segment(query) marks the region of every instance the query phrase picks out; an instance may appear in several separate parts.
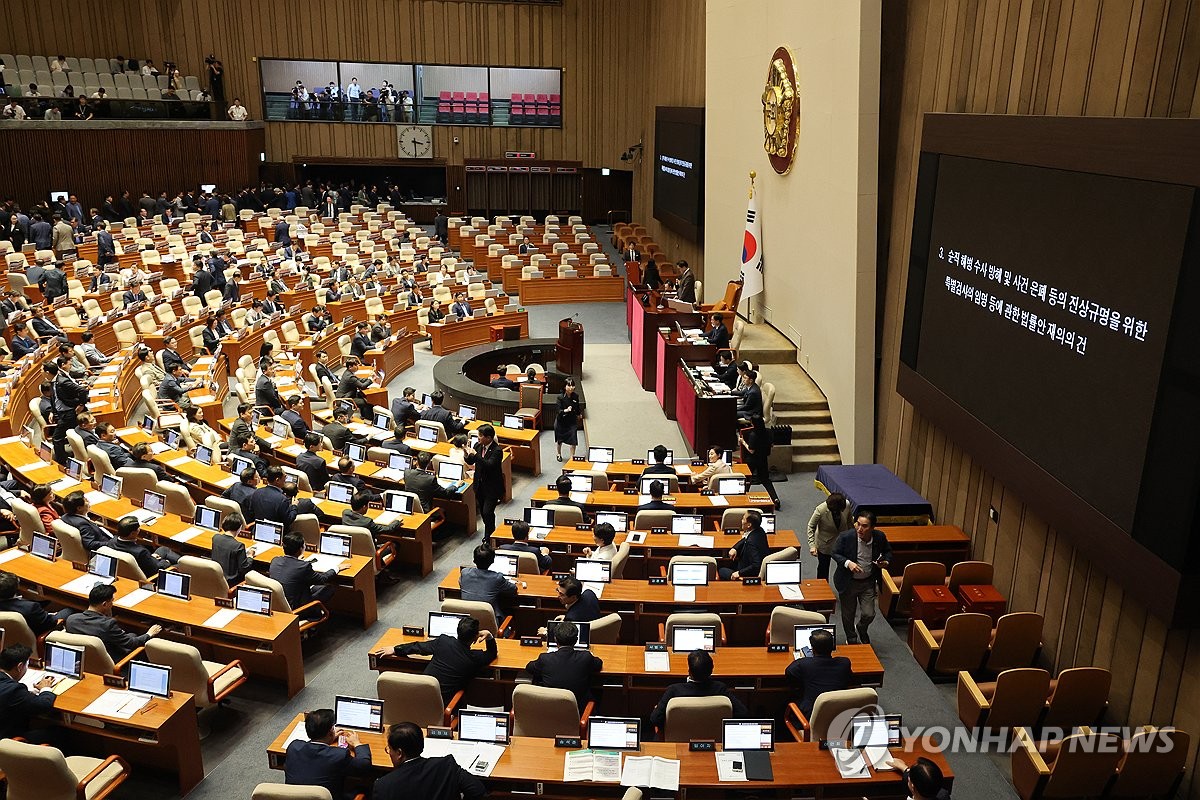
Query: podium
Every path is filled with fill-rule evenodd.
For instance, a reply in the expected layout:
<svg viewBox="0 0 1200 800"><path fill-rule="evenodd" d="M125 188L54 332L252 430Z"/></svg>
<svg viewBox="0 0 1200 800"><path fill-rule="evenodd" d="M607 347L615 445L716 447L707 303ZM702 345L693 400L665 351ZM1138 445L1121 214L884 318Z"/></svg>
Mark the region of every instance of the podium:
<svg viewBox="0 0 1200 800"><path fill-rule="evenodd" d="M556 348L556 360L557 370L562 373L581 377L584 357L583 332L583 326L571 318L567 318L560 321L559 328L559 335Z"/></svg>

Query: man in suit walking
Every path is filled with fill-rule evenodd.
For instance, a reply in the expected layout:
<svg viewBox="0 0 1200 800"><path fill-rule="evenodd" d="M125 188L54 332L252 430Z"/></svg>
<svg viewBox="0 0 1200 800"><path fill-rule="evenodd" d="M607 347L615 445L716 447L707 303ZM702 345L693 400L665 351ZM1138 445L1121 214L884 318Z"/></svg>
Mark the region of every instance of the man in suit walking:
<svg viewBox="0 0 1200 800"><path fill-rule="evenodd" d="M484 541L488 541L496 527L495 510L504 495L504 478L502 469L503 449L496 440L496 432L491 424L485 423L478 428L479 439L473 451L468 450L465 456L466 464L475 467L474 485L478 510L484 524Z"/></svg>
<svg viewBox="0 0 1200 800"><path fill-rule="evenodd" d="M109 584L96 584L89 593L87 610L74 614L67 618L65 627L69 633L99 637L113 661L117 662L162 632L162 625L152 624L144 634L134 635L123 629L112 617L116 588Z"/></svg>
<svg viewBox="0 0 1200 800"><path fill-rule="evenodd" d="M834 576L834 587L838 594L844 632L848 644L870 644L868 629L875 615L878 587L882 579L882 570L888 567L892 554L886 535L875 529L876 516L872 510L859 508L855 514L854 529L840 533L835 543L832 557L837 566Z"/></svg>
<svg viewBox="0 0 1200 800"><path fill-rule="evenodd" d="M591 696L592 677L603 669L603 661L586 650L576 650L580 630L573 622L562 621L548 626L549 632L558 646L557 651L544 653L527 664L526 669L530 674L535 685L568 690L574 694L581 712Z"/></svg>

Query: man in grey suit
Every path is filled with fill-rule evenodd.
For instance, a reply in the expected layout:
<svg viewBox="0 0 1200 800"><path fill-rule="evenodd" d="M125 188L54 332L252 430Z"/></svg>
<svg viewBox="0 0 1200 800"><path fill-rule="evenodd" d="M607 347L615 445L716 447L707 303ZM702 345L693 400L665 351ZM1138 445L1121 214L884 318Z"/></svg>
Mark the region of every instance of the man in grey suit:
<svg viewBox="0 0 1200 800"><path fill-rule="evenodd" d="M680 260L675 263L680 271L676 284L677 294L678 300L692 304L696 303L696 290L695 292L696 278L686 260Z"/></svg>
<svg viewBox="0 0 1200 800"><path fill-rule="evenodd" d="M241 514L228 513L222 521L221 532L212 536L211 558L220 565L227 582L231 586L241 583L253 565L254 547L248 548L235 537L245 528L245 521Z"/></svg>
<svg viewBox="0 0 1200 800"><path fill-rule="evenodd" d="M453 499L457 497L457 493L450 489L441 485L434 474L428 470L432 460L432 454L428 451L419 451L416 457L415 465L406 470L404 476L404 484L405 490L416 494L422 506L421 511L430 512L434 509L433 502L434 498Z"/></svg>
<svg viewBox="0 0 1200 800"><path fill-rule="evenodd" d="M481 544L473 552L474 567L461 568L459 580L462 600L485 602L491 605L498 621L502 619L503 615L500 605L501 597L515 597L518 590L517 584L499 573L489 570L495 559L495 552L489 545ZM522 589L527 585L522 581Z"/></svg>
<svg viewBox="0 0 1200 800"><path fill-rule="evenodd" d="M316 572L311 563L302 559L304 544L303 534L293 532L284 535L282 544L285 555L274 557L270 564L269 571L270 577L279 582L291 607L295 609L315 600L322 602L329 600L334 594L335 586L329 584L336 579L339 571L348 568L346 564L336 570L331 569L321 573Z"/></svg>
<svg viewBox="0 0 1200 800"><path fill-rule="evenodd" d="M67 632L80 635L94 636L100 639L114 662L118 662L148 641L162 632L162 626L153 623L143 635L133 635L123 629L112 617L116 588L109 584L97 584L90 590L88 610L69 616L65 625Z"/></svg>
<svg viewBox="0 0 1200 800"><path fill-rule="evenodd" d="M283 411L284 405L273 379L275 372L274 362L270 362L261 371L255 382L255 405L262 407L267 407L271 409L272 414L279 414Z"/></svg>

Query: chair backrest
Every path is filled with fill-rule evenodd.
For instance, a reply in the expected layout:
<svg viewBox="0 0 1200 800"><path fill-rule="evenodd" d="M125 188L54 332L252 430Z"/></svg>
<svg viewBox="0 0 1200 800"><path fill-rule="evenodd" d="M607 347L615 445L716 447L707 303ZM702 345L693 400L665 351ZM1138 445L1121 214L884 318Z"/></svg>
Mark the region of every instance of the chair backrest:
<svg viewBox="0 0 1200 800"><path fill-rule="evenodd" d="M669 742L686 742L692 739L720 739L722 734L723 720L732 717L732 704L729 697L720 695L707 697L674 697L668 703L666 709L666 719L662 736L663 740Z"/></svg>
<svg viewBox="0 0 1200 800"><path fill-rule="evenodd" d="M97 481L105 475L114 474L115 470L107 453L96 445L87 445L86 450L87 456L94 468L95 478Z"/></svg>
<svg viewBox="0 0 1200 800"><path fill-rule="evenodd" d="M211 559L195 556L183 555L175 567L176 571L187 574L191 576L191 592L196 595L214 598L225 598L229 596L229 586L221 566Z"/></svg>
<svg viewBox="0 0 1200 800"><path fill-rule="evenodd" d="M985 667L990 672L998 673L1010 669L1032 666L1041 649L1043 620L1042 615L1034 612L1013 612L1000 617L996 624Z"/></svg>
<svg viewBox="0 0 1200 800"><path fill-rule="evenodd" d="M117 573L118 577L134 580L144 583L149 580L132 554L116 550L106 546L98 548L97 553L111 556L117 560Z"/></svg>
<svg viewBox="0 0 1200 800"><path fill-rule="evenodd" d="M116 475L122 478L122 495L131 498L143 499L145 490L156 490L158 479L156 473L149 469L138 467L123 467L116 470Z"/></svg>
<svg viewBox="0 0 1200 800"><path fill-rule="evenodd" d="M94 636L69 633L65 631L56 630L50 632L45 641L77 646L84 648L83 668L84 672L98 675L115 674L115 664L106 649L102 640Z"/></svg>
<svg viewBox="0 0 1200 800"><path fill-rule="evenodd" d="M3 738L0 742L0 769L8 780L8 797L12 800L28 800L33 797L42 800L63 800L77 797L77 788L81 776L76 776L70 768L62 752L54 747L42 746ZM83 797L83 792L78 792L78 796Z"/></svg>
<svg viewBox="0 0 1200 800"><path fill-rule="evenodd" d="M260 783L253 790L251 800L334 800L329 790L321 786L291 785L276 783Z"/></svg>
<svg viewBox="0 0 1200 800"><path fill-rule="evenodd" d="M81 534L78 529L58 519L51 522L51 527L62 549L61 559L72 562L86 564L90 559L90 555L82 542Z"/></svg>
<svg viewBox="0 0 1200 800"><path fill-rule="evenodd" d="M37 638L23 616L16 612L0 611L0 629L4 629L5 635L4 644L7 646L15 644L23 644L36 654L39 650Z"/></svg>
<svg viewBox="0 0 1200 800"><path fill-rule="evenodd" d="M582 510L575 506L565 505L561 505L550 503L544 507L554 511L556 525L574 526L583 522Z"/></svg>
<svg viewBox="0 0 1200 800"><path fill-rule="evenodd" d="M848 738L849 721L857 711L875 705L878 700L877 691L868 687L824 692L816 698L810 720L809 741ZM835 725L843 727L839 730L831 729Z"/></svg>
<svg viewBox="0 0 1200 800"><path fill-rule="evenodd" d="M154 333L159 329L160 325L156 320L152 311L139 311L135 316L135 324L139 333L145 334Z"/></svg>
<svg viewBox="0 0 1200 800"><path fill-rule="evenodd" d="M768 629L768 644L794 644L795 636L794 625L826 624L829 620L820 612L784 606L777 606L772 609Z"/></svg>
<svg viewBox="0 0 1200 800"><path fill-rule="evenodd" d="M221 512L222 516L231 513L242 514L241 507L235 502L226 498L222 498L218 496L210 496L205 499L204 504Z"/></svg>
<svg viewBox="0 0 1200 800"><path fill-rule="evenodd" d="M921 585L943 585L946 578L946 566L939 562L914 562L906 565L902 575L902 582L897 600L893 611L896 615L906 617L911 614L914 587Z"/></svg>
<svg viewBox="0 0 1200 800"><path fill-rule="evenodd" d="M194 519L196 504L185 487L174 482L159 481L155 490L166 495L166 512L177 515L188 521Z"/></svg>
<svg viewBox="0 0 1200 800"><path fill-rule="evenodd" d="M592 487L594 491L605 491L609 490L609 482L607 474L604 470L593 469L591 470L574 470L572 474L584 476L590 476L592 479Z"/></svg>
<svg viewBox="0 0 1200 800"><path fill-rule="evenodd" d="M1036 725L1044 708L1050 685L1050 675L1046 670L1028 667L1007 670L998 674L985 726L993 730L1004 728L1029 727Z"/></svg>
<svg viewBox="0 0 1200 800"><path fill-rule="evenodd" d="M590 641L595 644L618 644L622 620L620 613L612 612L593 621L590 626Z"/></svg>
<svg viewBox="0 0 1200 800"><path fill-rule="evenodd" d="M668 615L664 628L666 642L670 642L674 625L686 626L693 625L700 625L715 626L718 630L719 637L722 626L722 621L719 614L707 612L679 612Z"/></svg>
<svg viewBox="0 0 1200 800"><path fill-rule="evenodd" d="M405 721L411 722L423 728L443 725L445 713L438 680L434 676L393 672L383 672L377 678L377 693L379 698L384 701L383 722L385 726Z"/></svg>
<svg viewBox="0 0 1200 800"><path fill-rule="evenodd" d="M651 528L660 527L670 529L672 519L675 514L674 510L643 510L636 513L633 527L637 530L647 530Z"/></svg>
<svg viewBox="0 0 1200 800"><path fill-rule="evenodd" d="M498 634L498 625L493 607L489 603L448 598L442 601L440 609L442 612L468 614L479 621L481 631L489 631L494 634Z"/></svg>
<svg viewBox="0 0 1200 800"><path fill-rule="evenodd" d="M575 695L569 690L522 684L515 686L512 696L512 703L514 724L513 735L543 738L552 738L557 735L577 735L579 728L579 711Z"/></svg>
<svg viewBox="0 0 1200 800"><path fill-rule="evenodd" d="M1078 797L1098 797L1103 793L1123 756L1121 739L1113 735L1101 733L1097 734L1076 734L1063 739L1052 764L1049 778L1044 787L1043 797L1073 798Z"/></svg>
<svg viewBox="0 0 1200 800"><path fill-rule="evenodd" d="M668 563L668 576L670 576L673 565L677 563L705 563L708 567L707 571L709 581L715 581L717 577L717 564L715 556L702 555L678 554L671 557Z"/></svg>
<svg viewBox="0 0 1200 800"><path fill-rule="evenodd" d="M1190 750L1190 734L1175 728L1153 728L1149 726L1133 734L1126 743L1123 755L1117 769L1117 778L1106 793L1107 798L1160 797L1171 797L1183 775Z"/></svg>
<svg viewBox="0 0 1200 800"><path fill-rule="evenodd" d="M616 553L611 561L610 574L612 579L622 579L624 571L630 555L632 546L630 542L626 541L617 547Z"/></svg>
<svg viewBox="0 0 1200 800"><path fill-rule="evenodd" d="M520 387L520 400L519 404L522 409L536 409L540 411L542 404L543 393L541 384L535 384L523 383Z"/></svg>
<svg viewBox="0 0 1200 800"><path fill-rule="evenodd" d="M255 570L250 570L246 576L245 583L250 586L272 590L271 607L273 612L292 613L292 609L286 597L281 583Z"/></svg>
<svg viewBox="0 0 1200 800"><path fill-rule="evenodd" d="M954 593L960 585L990 585L993 580L993 565L987 562L975 561L963 561L952 566L948 580L948 588Z"/></svg>
<svg viewBox="0 0 1200 800"><path fill-rule="evenodd" d="M774 561L783 561L796 560L800 557L798 548L793 546L784 548L778 551L768 554L763 560L760 570L760 578L766 579L767 564Z"/></svg>
<svg viewBox="0 0 1200 800"><path fill-rule="evenodd" d="M146 645L146 657L150 662L171 667L171 688L192 694L198 707L203 708L212 705L208 682L209 677L199 650L191 645L158 637L149 640ZM191 587L195 590L195 579Z"/></svg>
<svg viewBox="0 0 1200 800"><path fill-rule="evenodd" d="M1098 667L1078 667L1063 670L1052 683L1052 688L1042 726L1067 729L1082 725L1095 724L1100 718L1108 704L1108 699L1111 686L1111 671Z"/></svg>
<svg viewBox="0 0 1200 800"><path fill-rule="evenodd" d="M45 528L39 513L35 507L23 500L13 498L9 503L18 520L19 529L18 546L29 547L32 543L32 537L34 533L45 533Z"/></svg>
<svg viewBox="0 0 1200 800"><path fill-rule="evenodd" d="M992 631L992 619L986 615L974 613L958 613L948 618L937 657L932 668L935 673L944 674L956 674L960 671L973 671L979 669L986 655Z"/></svg>
<svg viewBox="0 0 1200 800"><path fill-rule="evenodd" d="M517 570L518 574L541 574L540 565L536 554L528 552L517 552Z"/></svg>
<svg viewBox="0 0 1200 800"><path fill-rule="evenodd" d="M300 533L305 539L306 544L315 546L319 544L321 529L317 516L314 514L297 514L290 528L290 531ZM209 504L210 497L205 504ZM353 541L352 543L352 553L353 551Z"/></svg>

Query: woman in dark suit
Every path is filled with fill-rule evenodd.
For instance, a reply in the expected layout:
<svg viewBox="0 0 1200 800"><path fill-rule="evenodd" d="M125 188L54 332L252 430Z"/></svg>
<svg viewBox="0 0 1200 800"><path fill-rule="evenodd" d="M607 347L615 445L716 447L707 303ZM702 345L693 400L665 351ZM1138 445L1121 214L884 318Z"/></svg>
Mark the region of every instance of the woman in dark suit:
<svg viewBox="0 0 1200 800"><path fill-rule="evenodd" d="M215 327L218 319L214 316L208 319L202 332L202 339L206 352L210 355L216 355L220 345L220 336Z"/></svg>
<svg viewBox="0 0 1200 800"><path fill-rule="evenodd" d="M658 270L655 260L651 258L648 261L642 271L642 282L645 287L651 290L656 291L661 290L664 284Z"/></svg>
<svg viewBox="0 0 1200 800"><path fill-rule="evenodd" d="M750 419L751 428L739 431L738 437L743 453L743 459L751 469L751 482L763 485L779 511L782 507L781 502L770 478L768 462L773 443L771 433L766 427L764 418L759 414L754 414Z"/></svg>
<svg viewBox="0 0 1200 800"><path fill-rule="evenodd" d="M569 378L565 381L563 392L558 396L555 423L555 437L557 460L563 463L562 446L567 444L570 448L571 457L574 457L574 449L577 445L578 427L581 414L581 405L573 379Z"/></svg>

